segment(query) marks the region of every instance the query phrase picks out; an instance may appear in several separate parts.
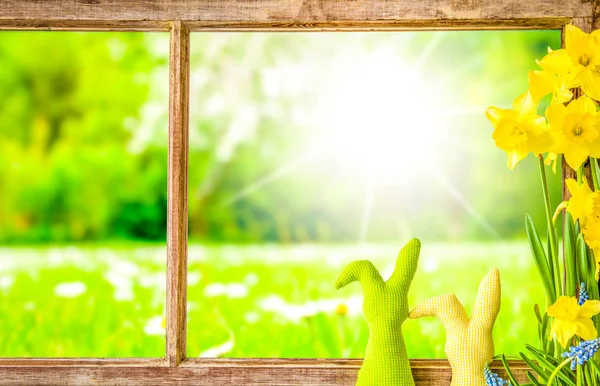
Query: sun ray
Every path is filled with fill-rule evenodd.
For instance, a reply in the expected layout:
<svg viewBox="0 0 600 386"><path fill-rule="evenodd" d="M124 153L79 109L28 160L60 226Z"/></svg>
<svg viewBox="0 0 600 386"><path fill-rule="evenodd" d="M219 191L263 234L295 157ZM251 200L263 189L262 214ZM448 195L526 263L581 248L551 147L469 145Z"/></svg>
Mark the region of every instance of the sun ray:
<svg viewBox="0 0 600 386"><path fill-rule="evenodd" d="M310 150L298 158L282 165L271 173L265 176L245 187L240 191L223 202L223 206L228 206L246 197L271 183L288 175L308 163L314 160L324 153L320 150Z"/></svg>
<svg viewBox="0 0 600 386"><path fill-rule="evenodd" d="M491 235L497 239L502 239L498 233L485 218L485 217L478 212L461 193L449 180L439 173L434 167L428 169L431 174L448 192L469 215Z"/></svg>
<svg viewBox="0 0 600 386"><path fill-rule="evenodd" d="M415 61L415 67L419 68L424 65L441 41L444 34L443 32L439 32L431 35L433 36L424 48L419 56Z"/></svg>

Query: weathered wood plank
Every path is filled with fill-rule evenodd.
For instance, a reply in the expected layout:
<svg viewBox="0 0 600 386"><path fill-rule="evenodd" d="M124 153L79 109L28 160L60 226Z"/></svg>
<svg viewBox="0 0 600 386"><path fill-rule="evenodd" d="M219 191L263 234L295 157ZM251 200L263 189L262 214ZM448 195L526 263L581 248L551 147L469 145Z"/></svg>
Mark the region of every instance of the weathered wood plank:
<svg viewBox="0 0 600 386"><path fill-rule="evenodd" d="M85 385L89 384L106 385L119 385L142 384L165 385L299 385L313 384L326 385L354 385L362 361L358 359L339 359L335 360L319 359L223 359L201 360L184 361L180 367L164 367L112 365L93 366L67 365L49 367L26 365L26 361L19 365L7 366L0 361L0 385L11 385L33 384L40 385ZM450 384L451 371L447 361L443 360L411 360L416 386L446 386ZM522 362L511 362L513 370L520 380L524 380L526 367ZM495 361L491 368L496 372L504 374L501 363Z"/></svg>
<svg viewBox="0 0 600 386"><path fill-rule="evenodd" d="M332 28L336 29L371 28L471 28L514 27L545 28L557 26L560 20L592 16L592 3L579 0L529 0L525 1L503 0L296 0L258 0L254 1L236 0L181 0L175 1L155 0L4 0L0 4L0 24L3 28L56 29L85 29L98 27L97 22L106 22L115 28L115 21L124 29L143 30L167 30L165 22L176 20L190 22L193 30L211 26L216 29L301 29L307 26L313 29Z"/></svg>
<svg viewBox="0 0 600 386"><path fill-rule="evenodd" d="M0 358L0 367L11 367L15 366L36 367L51 367L78 366L84 366L88 367L93 366L116 367L117 366L136 367L163 367L167 365L165 358Z"/></svg>
<svg viewBox="0 0 600 386"><path fill-rule="evenodd" d="M192 32L232 31L239 32L276 32L280 31L293 32L348 31L399 31L422 30L525 30L560 29L573 20L567 17L528 19L465 19L457 20L451 19L429 20L354 21L329 21L325 22L313 21L278 22L213 21L191 21L185 23ZM51 31L123 31L160 32L169 31L171 22L157 21L107 21L85 20L67 21L45 20L0 20L0 30Z"/></svg>
<svg viewBox="0 0 600 386"><path fill-rule="evenodd" d="M190 41L189 30L180 22L174 22L171 30L170 53L169 132L168 203L167 244L167 295L166 316L167 320L166 343L166 354L167 360L171 366L176 366L185 358L186 344L186 312L187 290L187 245L188 223L187 193L188 185L188 136L189 114L189 51Z"/></svg>

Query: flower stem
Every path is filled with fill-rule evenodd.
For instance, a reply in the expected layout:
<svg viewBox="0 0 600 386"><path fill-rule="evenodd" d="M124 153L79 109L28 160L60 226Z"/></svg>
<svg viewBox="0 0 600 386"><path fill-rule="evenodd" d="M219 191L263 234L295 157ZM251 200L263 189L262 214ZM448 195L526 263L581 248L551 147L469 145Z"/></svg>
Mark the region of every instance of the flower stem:
<svg viewBox="0 0 600 386"><path fill-rule="evenodd" d="M547 385L547 386L551 386L555 378L563 367L567 365L570 361L571 363L572 358L567 358L557 366L551 374L548 380Z"/></svg>
<svg viewBox="0 0 600 386"><path fill-rule="evenodd" d="M560 267L559 267L555 229L552 220L552 212L548 186L545 169L544 160L542 155L538 155L538 161L541 176L542 184L545 206L550 248L550 258L552 259L553 273L552 271L555 285L556 298L564 294L564 289L566 286L566 275L563 275L563 284L561 290L560 279Z"/></svg>

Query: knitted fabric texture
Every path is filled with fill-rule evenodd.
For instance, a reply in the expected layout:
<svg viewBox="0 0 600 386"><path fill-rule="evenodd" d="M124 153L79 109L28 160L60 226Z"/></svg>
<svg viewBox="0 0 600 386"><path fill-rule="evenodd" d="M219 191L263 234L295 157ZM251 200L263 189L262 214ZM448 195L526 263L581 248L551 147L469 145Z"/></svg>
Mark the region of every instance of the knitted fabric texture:
<svg viewBox="0 0 600 386"><path fill-rule="evenodd" d="M413 386L414 382L401 329L402 323L408 318L408 294L409 288L416 271L421 245L420 240L414 239L403 247L398 256L394 272L386 283L371 262L366 260L356 261L346 266L340 275L336 283L336 289L341 288L355 281L359 281L364 291L363 312L368 325L370 333L363 364L359 372L356 385L401 386Z"/></svg>
<svg viewBox="0 0 600 386"><path fill-rule="evenodd" d="M445 352L452 369L452 386L464 386L485 385L484 367L491 362L494 355L494 347L492 335L493 326L500 309L501 293L500 276L498 271L495 267L481 281L476 301L471 318L469 319L465 309L455 295L451 294L431 298L418 305L410 312L409 317L413 319L425 316L435 316L440 319L446 331L446 339Z"/></svg>

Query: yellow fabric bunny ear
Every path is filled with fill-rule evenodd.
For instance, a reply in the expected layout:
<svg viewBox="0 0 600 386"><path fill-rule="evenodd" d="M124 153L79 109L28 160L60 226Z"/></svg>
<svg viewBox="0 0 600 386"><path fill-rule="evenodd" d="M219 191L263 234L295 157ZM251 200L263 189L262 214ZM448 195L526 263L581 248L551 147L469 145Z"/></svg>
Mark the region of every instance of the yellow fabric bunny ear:
<svg viewBox="0 0 600 386"><path fill-rule="evenodd" d="M464 307L453 293L428 299L414 308L409 314L410 320L425 316L434 316L440 319L446 331L446 339L445 352L452 369L452 377L451 386L462 386L485 385L484 367L492 361L494 354L494 347L492 335L493 326L500 309L501 295L501 288L499 271L494 267L481 281L472 317L469 319Z"/></svg>

